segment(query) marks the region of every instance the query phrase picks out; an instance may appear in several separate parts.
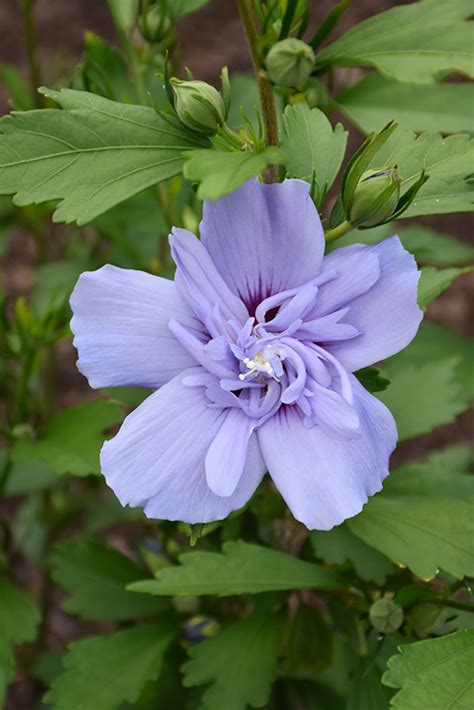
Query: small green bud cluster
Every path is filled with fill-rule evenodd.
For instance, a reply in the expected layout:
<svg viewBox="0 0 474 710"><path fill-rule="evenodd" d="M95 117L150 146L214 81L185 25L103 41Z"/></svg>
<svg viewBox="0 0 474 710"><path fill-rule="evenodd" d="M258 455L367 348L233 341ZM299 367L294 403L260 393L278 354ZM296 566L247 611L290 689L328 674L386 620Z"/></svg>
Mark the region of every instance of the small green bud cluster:
<svg viewBox="0 0 474 710"><path fill-rule="evenodd" d="M226 113L224 101L219 91L212 86L203 81L197 80L189 80L183 81L172 77L170 81L174 95L174 108L178 117L183 124L193 130L208 135L216 134L225 121Z"/></svg>
<svg viewBox="0 0 474 710"><path fill-rule="evenodd" d="M266 68L271 81L276 85L289 88L299 88L307 81L314 67L315 59L314 53L311 47L301 40L296 38L287 38L275 44L270 50L266 58Z"/></svg>
<svg viewBox="0 0 474 710"><path fill-rule="evenodd" d="M401 606L389 598L381 598L374 602L371 607L369 613L369 618L372 625L376 630L382 633L392 633L398 630L402 624L404 619L404 613Z"/></svg>

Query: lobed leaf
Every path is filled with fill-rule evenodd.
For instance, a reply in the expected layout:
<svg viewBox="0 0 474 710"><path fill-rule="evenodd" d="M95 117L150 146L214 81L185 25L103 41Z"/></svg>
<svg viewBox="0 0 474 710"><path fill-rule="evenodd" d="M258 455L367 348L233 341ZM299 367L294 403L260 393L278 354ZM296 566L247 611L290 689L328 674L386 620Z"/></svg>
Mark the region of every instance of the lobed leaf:
<svg viewBox="0 0 474 710"><path fill-rule="evenodd" d="M14 202L21 206L51 200L60 200L53 217L54 222L76 222L83 225L113 206L148 187L181 173L184 153L208 142L188 130L172 117L157 113L152 108L118 103L87 92L64 89L59 92L43 89L43 93L60 104L64 110L55 109L39 110L11 114L0 121L0 194L15 194Z"/></svg>
<svg viewBox="0 0 474 710"><path fill-rule="evenodd" d="M334 573L311 563L298 559L279 551L241 541L224 543L222 553L197 551L186 553L180 556L180 566L168 567L156 573L157 579L135 582L127 587L133 591L144 592L159 595L215 595L224 596L238 594L251 594L270 591L310 588L343 588L348 585Z"/></svg>
<svg viewBox="0 0 474 710"><path fill-rule="evenodd" d="M130 593L124 588L130 583L143 577L143 570L130 559L115 549L108 547L97 541L68 542L56 547L51 558L51 574L56 583L66 589L70 595L63 605L65 610L87 620L125 620L139 618L162 611L166 606L162 601L143 595Z"/></svg>
<svg viewBox="0 0 474 710"><path fill-rule="evenodd" d="M173 627L167 623L142 626L117 632L107 636L99 636L88 638L72 643L64 658L64 670L55 680L50 691L46 694L44 701L51 704L52 710L116 710L125 702L136 703L147 682L158 679L161 669L164 655L175 633Z"/></svg>
<svg viewBox="0 0 474 710"><path fill-rule="evenodd" d="M375 169L390 164L397 164L401 180L401 188L403 193L416 182L422 170L429 176L428 181L423 185L410 206L401 216L403 219L420 215L472 211L474 202L474 195L469 178L471 174L474 155L474 140L467 135L454 135L444 138L438 133L424 133L419 136L412 132L397 128L373 158L370 167Z"/></svg>
<svg viewBox="0 0 474 710"><path fill-rule="evenodd" d="M320 207L327 192L336 178L342 163L347 145L348 133L339 122L334 129L324 113L316 108L310 109L306 103L301 103L287 107L283 115L283 135L281 144L287 155L286 165L289 177L312 180L313 174L317 185L316 205Z"/></svg>
<svg viewBox="0 0 474 710"><path fill-rule="evenodd" d="M186 688L211 683L201 696L200 710L246 710L249 704L253 707L263 707L267 701L271 690L271 686L277 675L277 663L283 628L283 619L279 616L254 612L250 617L230 623L216 636L191 647L189 651L190 659L182 668L184 675L183 682Z"/></svg>
<svg viewBox="0 0 474 710"><path fill-rule="evenodd" d="M259 153L240 151L231 152L218 150L195 150L190 153L183 169L184 176L189 180L199 182L198 195L201 199L216 200L235 190L247 180L254 176L261 174L269 165L282 164L285 159L285 154L280 148L272 146Z"/></svg>
<svg viewBox="0 0 474 710"><path fill-rule="evenodd" d="M458 578L474 575L474 519L472 515L472 506L474 502L474 479L467 472L470 461L469 449L462 447L451 447L423 461L408 464L394 471L384 483L383 491L372 497L359 515L348 521L348 526L352 533L399 565L406 566L424 580L433 579L441 569Z"/></svg>
<svg viewBox="0 0 474 710"><path fill-rule="evenodd" d="M14 462L23 463L40 460L48 464L51 469L59 474L68 473L81 476L99 472L99 453L105 438L105 430L120 421L123 415L118 405L102 400L95 400L68 408L51 417L37 440L17 440L13 446L11 455Z"/></svg>
<svg viewBox="0 0 474 710"><path fill-rule="evenodd" d="M466 629L440 638L425 640L399 647L399 653L388 660L388 669L382 677L383 684L395 688L400 688L392 700L391 707L400 710L419 710L424 707L433 710L468 710L474 706L474 686L472 678L472 670L474 666L474 629Z"/></svg>

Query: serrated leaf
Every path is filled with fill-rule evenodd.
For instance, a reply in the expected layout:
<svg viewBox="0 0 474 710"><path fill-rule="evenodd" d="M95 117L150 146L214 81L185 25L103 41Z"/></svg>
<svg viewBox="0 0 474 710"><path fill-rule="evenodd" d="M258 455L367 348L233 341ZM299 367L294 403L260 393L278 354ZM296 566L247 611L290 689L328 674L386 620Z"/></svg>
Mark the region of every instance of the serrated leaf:
<svg viewBox="0 0 474 710"><path fill-rule="evenodd" d="M343 588L348 585L335 574L316 565L293 557L279 551L241 541L224 543L222 553L196 551L182 554L179 559L181 565L162 569L156 574L157 580L146 580L129 585L128 589L159 595L215 595L224 596L238 594L252 594L261 592L302 588Z"/></svg>
<svg viewBox="0 0 474 710"><path fill-rule="evenodd" d="M474 665L474 630L467 629L436 639L430 639L399 647L399 653L388 660L388 669L381 680L388 686L402 689L393 697L391 707L400 710L419 710L424 707L433 710L470 710L474 705L474 685L472 679L472 672Z"/></svg>
<svg viewBox="0 0 474 710"><path fill-rule="evenodd" d="M424 308L446 289L447 289L456 278L471 271L471 267L459 268L454 267L445 269L437 269L433 267L424 267L421 271L421 276L418 285L418 303L420 308Z"/></svg>
<svg viewBox="0 0 474 710"><path fill-rule="evenodd" d="M334 528L330 531L314 531L310 533L310 539L316 556L331 564L343 565L349 560L358 576L365 580L374 582L382 586L387 576L393 572L393 565L389 559L351 533L349 527L345 524Z"/></svg>
<svg viewBox="0 0 474 710"><path fill-rule="evenodd" d="M204 692L199 706L200 710L245 710L248 706L261 707L267 702L271 687L277 673L277 661L283 626L282 618L274 615L254 613L249 617L228 625L215 637L191 647L189 651L190 660L183 666L184 686L189 687L212 683Z"/></svg>
<svg viewBox="0 0 474 710"><path fill-rule="evenodd" d="M272 146L259 153L236 151L231 152L218 150L195 150L189 153L183 169L183 175L189 180L199 182L198 195L201 199L216 200L235 190L247 180L254 176L261 174L269 165L282 164L285 160L285 154L280 148Z"/></svg>
<svg viewBox="0 0 474 710"><path fill-rule="evenodd" d="M125 590L126 585L143 577L143 570L130 559L115 549L94 541L85 542L68 542L56 547L51 558L51 574L56 583L66 589L70 595L63 605L65 610L88 620L124 620L144 617L167 608L162 600L154 599L147 595L133 594Z"/></svg>
<svg viewBox="0 0 474 710"><path fill-rule="evenodd" d="M472 14L471 0L452 0L448 4L435 0L425 1L394 8L372 17L357 25L322 51L316 58L316 70L323 71L332 66L372 66L387 77L412 83L431 83L435 78L450 72L460 72L473 77L472 28L467 20Z"/></svg>
<svg viewBox="0 0 474 710"><path fill-rule="evenodd" d="M174 119L147 107L122 104L86 92L64 89L60 91L42 90L46 95L60 104L64 110L52 109L13 113L0 121L0 194L15 194L15 204L23 205L51 200L61 200L52 218L57 222L74 222L83 225L108 209L146 188L181 173L184 152L206 144L206 140L190 132Z"/></svg>
<svg viewBox="0 0 474 710"><path fill-rule="evenodd" d="M408 363L402 368L396 361L388 360L382 371L391 382L390 388L376 395L390 410L394 416L397 424L399 440L409 439L428 432L438 426L454 421L455 417L466 409L466 400L457 381L456 375L460 360L456 357L433 362L429 361L419 365Z"/></svg>
<svg viewBox="0 0 474 710"><path fill-rule="evenodd" d="M0 705L3 705L6 688L14 677L15 661L11 646L35 640L37 628L40 620L39 611L29 596L15 587L6 580L1 578L0 583Z"/></svg>
<svg viewBox="0 0 474 710"><path fill-rule="evenodd" d="M454 380L458 387L458 397L466 406L474 395L474 369L472 365L474 358L474 345L473 341L443 327L425 320L421 325L416 337L409 346L386 363L391 372L401 373L408 367L421 367L426 363L434 364L450 360L456 360L457 364L453 371Z"/></svg>
<svg viewBox="0 0 474 710"><path fill-rule="evenodd" d="M440 568L458 578L474 575L474 518L471 513L474 500L474 480L460 464L458 447L453 447L422 461L406 465L392 472L384 483L383 491L372 497L359 515L347 522L350 530L364 541L398 564L406 566L424 580L433 579Z"/></svg>
<svg viewBox="0 0 474 710"><path fill-rule="evenodd" d="M12 458L14 462L22 463L40 460L48 464L51 469L59 474L68 473L81 476L99 472L99 453L105 438L105 430L120 421L123 415L120 408L115 404L101 400L94 400L63 410L49 419L42 433L36 441L26 440L17 440L12 449Z"/></svg>
<svg viewBox="0 0 474 710"><path fill-rule="evenodd" d="M445 138L436 133L424 133L418 136L413 132L398 128L388 139L373 159L370 167L375 169L390 164L396 164L401 178L401 189L403 193L414 184L423 170L429 177L428 181L423 185L412 203L400 218L405 218L429 214L439 214L455 212L472 211L474 202L474 192L468 178L471 174L474 156L474 139L464 134L449 136Z"/></svg>
<svg viewBox="0 0 474 710"><path fill-rule="evenodd" d="M163 623L138 627L117 632L108 636L99 636L88 638L72 643L64 659L64 671L57 678L43 700L51 704L52 710L115 710L125 702L136 703L146 683L157 678L160 673L164 655L174 635L174 629L168 624Z"/></svg>
<svg viewBox="0 0 474 710"><path fill-rule="evenodd" d="M472 106L474 98L472 85L468 83L438 83L427 86L422 86L390 80L376 74L371 74L344 91L336 98L337 108L366 133L381 130L389 121L394 120L401 124L402 128L417 132L438 131L444 134L463 133L473 133L473 127L471 118Z"/></svg>
<svg viewBox="0 0 474 710"><path fill-rule="evenodd" d="M314 174L318 189L316 203L320 207L328 190L336 178L343 160L347 143L348 134L340 123L333 127L323 112L316 108L310 109L306 103L287 106L283 115L283 135L281 144L287 155L286 165L289 177L293 177L310 180Z"/></svg>

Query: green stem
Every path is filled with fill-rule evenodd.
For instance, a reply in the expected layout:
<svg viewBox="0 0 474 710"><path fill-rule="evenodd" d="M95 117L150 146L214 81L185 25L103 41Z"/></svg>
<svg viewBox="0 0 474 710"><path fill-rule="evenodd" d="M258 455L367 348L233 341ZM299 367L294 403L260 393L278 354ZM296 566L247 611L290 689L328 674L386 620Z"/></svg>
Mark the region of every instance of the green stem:
<svg viewBox="0 0 474 710"><path fill-rule="evenodd" d="M38 93L37 89L42 84L40 67L37 58L37 39L34 18L34 10L35 0L20 0L21 15L24 33L28 64L31 94L33 102L36 106L41 107L43 103L43 97Z"/></svg>
<svg viewBox="0 0 474 710"><path fill-rule="evenodd" d="M452 600L444 599L440 599L435 599L427 600L427 603L438 605L469 612L474 613L474 604L459 602Z"/></svg>
<svg viewBox="0 0 474 710"><path fill-rule="evenodd" d="M326 242L333 241L343 236L354 228L352 226L349 221L345 221L336 227L325 232L325 238Z"/></svg>
<svg viewBox="0 0 474 710"><path fill-rule="evenodd" d="M252 0L237 0L237 4L246 35L252 61L254 71L258 86L264 126L265 126L266 142L268 146L279 144L278 122L273 90L266 74L261 65L258 48L259 28L259 23L252 4ZM266 182L276 182L278 178L278 166L272 166L265 173L264 178Z"/></svg>
<svg viewBox="0 0 474 710"><path fill-rule="evenodd" d="M29 348L26 353L22 364L22 368L17 385L15 397L15 402L12 420L13 426L23 421L26 412L26 403L28 391L28 386L34 364L35 352L32 348Z"/></svg>
<svg viewBox="0 0 474 710"><path fill-rule="evenodd" d="M228 125L224 123L220 129L219 135L226 139L232 146L239 149L239 150L244 149L247 145L245 141L236 133L230 129Z"/></svg>

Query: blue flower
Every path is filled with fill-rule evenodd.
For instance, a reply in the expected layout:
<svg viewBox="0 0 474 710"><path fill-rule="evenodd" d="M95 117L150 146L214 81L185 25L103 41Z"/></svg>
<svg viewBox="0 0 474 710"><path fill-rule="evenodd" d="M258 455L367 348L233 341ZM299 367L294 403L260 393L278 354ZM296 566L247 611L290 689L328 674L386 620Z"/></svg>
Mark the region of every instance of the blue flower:
<svg viewBox="0 0 474 710"><path fill-rule="evenodd" d="M200 240L184 229L175 229L169 241L177 269L174 282L142 272L109 266L82 274L72 296L74 343L79 353L78 367L92 387L143 386L157 390L124 420L119 433L102 447L101 466L106 480L123 505L142 506L149 517L199 523L222 519L249 500L267 470L295 517L311 529L329 529L359 512L369 496L380 490L397 437L395 422L386 407L363 388L352 372L397 353L413 339L423 315L417 305L418 271L414 260L395 236L374 246L356 245L339 249L324 257L324 233L306 183L294 179L265 186L253 180L220 201L205 203Z"/></svg>

